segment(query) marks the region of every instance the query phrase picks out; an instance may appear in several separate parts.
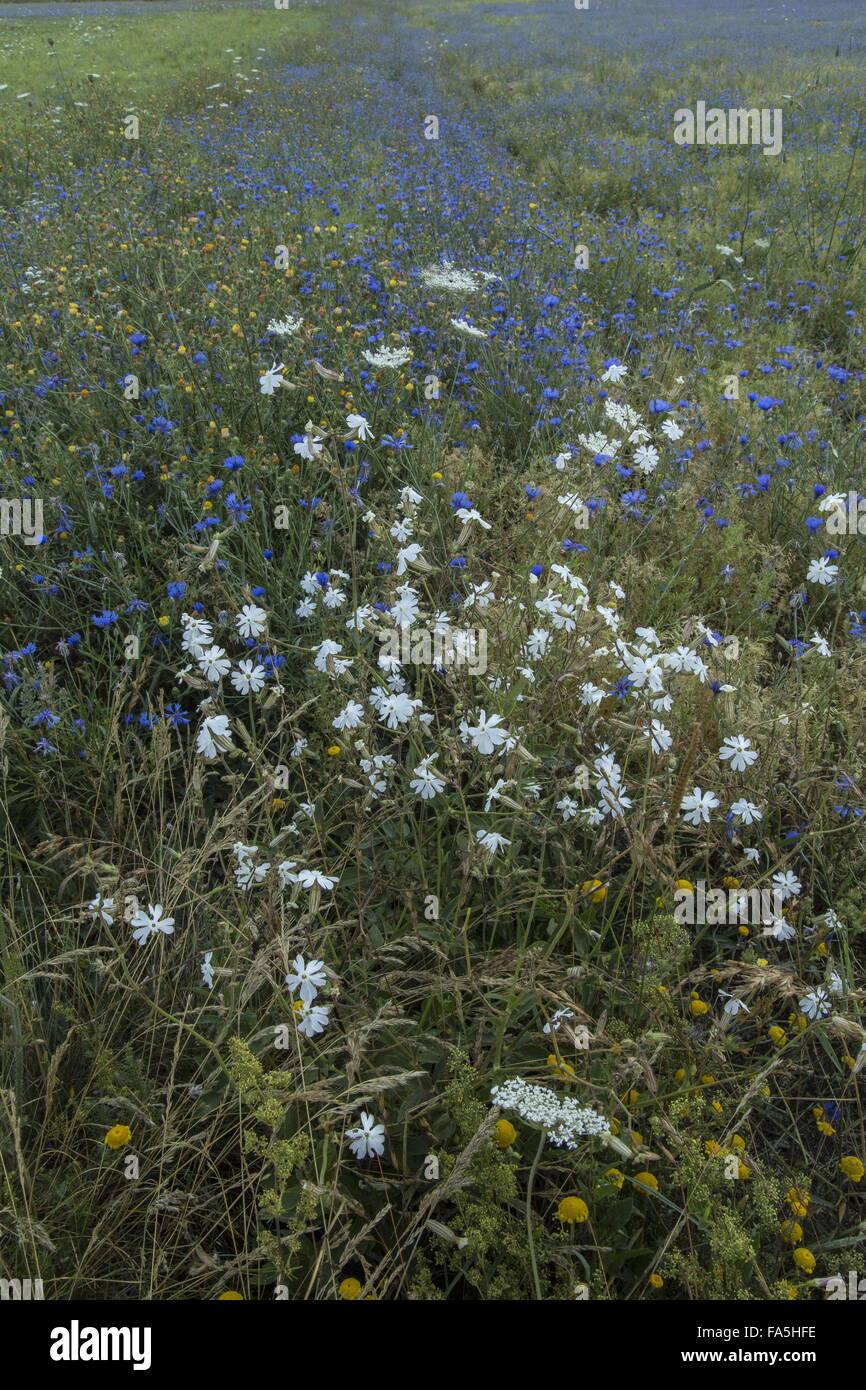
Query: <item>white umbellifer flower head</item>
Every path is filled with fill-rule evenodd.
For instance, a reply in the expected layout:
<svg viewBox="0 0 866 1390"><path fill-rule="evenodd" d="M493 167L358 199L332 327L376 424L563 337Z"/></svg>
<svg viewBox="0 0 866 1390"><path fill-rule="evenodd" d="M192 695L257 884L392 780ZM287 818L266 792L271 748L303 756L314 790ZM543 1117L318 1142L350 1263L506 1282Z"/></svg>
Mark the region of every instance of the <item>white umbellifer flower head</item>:
<svg viewBox="0 0 866 1390"><path fill-rule="evenodd" d="M139 945L143 946L153 933L174 934L174 919L170 917L163 917L163 908L161 904L149 904L146 911L140 910L131 918L131 924L134 928L133 937Z"/></svg>
<svg viewBox="0 0 866 1390"><path fill-rule="evenodd" d="M719 800L712 791L702 792L700 788L695 786L692 792L684 797L681 802L681 811L686 822L695 826L710 822L710 812L719 805Z"/></svg>
<svg viewBox="0 0 866 1390"><path fill-rule="evenodd" d="M299 331L303 323L303 318L290 316L283 320L271 320L267 326L267 331L280 336L292 336Z"/></svg>
<svg viewBox="0 0 866 1390"><path fill-rule="evenodd" d="M398 369L411 361L413 355L411 350L402 348L396 349L385 347L374 353L364 352L363 356L367 363L375 368L383 368Z"/></svg>
<svg viewBox="0 0 866 1390"><path fill-rule="evenodd" d="M744 771L758 759L758 752L753 748L750 740L741 735L735 735L724 738L718 754L720 761L729 761L733 771L738 772Z"/></svg>
<svg viewBox="0 0 866 1390"><path fill-rule="evenodd" d="M503 1109L513 1110L528 1122L542 1127L547 1133L549 1141L556 1146L575 1148L579 1139L585 1136L607 1134L610 1130L608 1122L594 1110L582 1107L572 1098L560 1095L544 1087L514 1078L492 1089L491 1096L494 1103Z"/></svg>
<svg viewBox="0 0 866 1390"><path fill-rule="evenodd" d="M326 985L327 980L322 959L306 961L302 955L297 955L291 963L291 973L286 975L285 982L291 993L298 989L301 1000L306 1004L310 1004L317 996L319 989Z"/></svg>
<svg viewBox="0 0 866 1390"><path fill-rule="evenodd" d="M357 1160L362 1160L369 1157L380 1157L384 1153L385 1143L385 1128L383 1124L377 1124L374 1116L363 1110L360 1115L358 1127L346 1131L346 1136L351 1142L350 1147Z"/></svg>
<svg viewBox="0 0 866 1390"><path fill-rule="evenodd" d="M479 289L479 284L474 275L469 272L455 268L447 259L441 267L437 266L430 266L421 271L420 277L423 285L430 289L440 289L456 293L471 293Z"/></svg>
<svg viewBox="0 0 866 1390"><path fill-rule="evenodd" d="M452 327L459 333L464 336L479 339L487 339L489 335L485 331L478 328L469 323L465 319L459 318L452 318L450 321Z"/></svg>

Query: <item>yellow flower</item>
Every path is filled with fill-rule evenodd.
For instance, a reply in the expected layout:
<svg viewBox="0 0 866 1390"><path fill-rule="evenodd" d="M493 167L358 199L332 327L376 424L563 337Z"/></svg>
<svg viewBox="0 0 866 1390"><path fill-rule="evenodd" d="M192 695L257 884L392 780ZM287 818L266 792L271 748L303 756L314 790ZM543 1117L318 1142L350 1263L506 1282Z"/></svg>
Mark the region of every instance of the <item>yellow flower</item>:
<svg viewBox="0 0 866 1390"><path fill-rule="evenodd" d="M621 1171L615 1168L610 1168L605 1172L604 1177L614 1186L619 1190L624 1186L625 1178Z"/></svg>
<svg viewBox="0 0 866 1390"><path fill-rule="evenodd" d="M547 1058L547 1064L552 1070L554 1076L558 1079L568 1082L576 1080L576 1073L573 1067L566 1062L560 1059L554 1054L549 1054Z"/></svg>
<svg viewBox="0 0 866 1390"><path fill-rule="evenodd" d="M787 1040L787 1035L781 1027L774 1025L769 1028L768 1032L768 1036L775 1046L780 1047L784 1045Z"/></svg>
<svg viewBox="0 0 866 1390"><path fill-rule="evenodd" d="M699 1017L709 1013L709 1006L703 1001L697 997L694 997L689 1004L689 1011L693 1017Z"/></svg>
<svg viewBox="0 0 866 1390"><path fill-rule="evenodd" d="M639 1100L639 1093L633 1089L624 1094L622 1098L623 1102L626 1106L633 1107L637 1105Z"/></svg>
<svg viewBox="0 0 866 1390"><path fill-rule="evenodd" d="M658 1182L654 1175L648 1172L641 1172L634 1175L634 1182L651 1189L657 1191L659 1187Z"/></svg>
<svg viewBox="0 0 866 1390"><path fill-rule="evenodd" d="M571 1196L563 1199L557 1209L557 1217L561 1223L578 1224L585 1222L589 1215L589 1210L585 1202L577 1197Z"/></svg>
<svg viewBox="0 0 866 1390"><path fill-rule="evenodd" d="M130 1143L132 1138L132 1134L130 1128L125 1125L115 1125L108 1132L105 1137L104 1142L110 1149L116 1150Z"/></svg>
<svg viewBox="0 0 866 1390"><path fill-rule="evenodd" d="M720 1144L714 1140L707 1140L704 1145L704 1151L707 1156L714 1157L720 1156L724 1151Z"/></svg>
<svg viewBox="0 0 866 1390"><path fill-rule="evenodd" d="M675 881L675 888L681 891L694 893L694 885L689 880L683 879L679 879Z"/></svg>
<svg viewBox="0 0 866 1390"><path fill-rule="evenodd" d="M740 1180L751 1179L751 1170L744 1163L740 1162L738 1169L738 1176Z"/></svg>
<svg viewBox="0 0 866 1390"><path fill-rule="evenodd" d="M242 1294L234 1290L228 1290L218 1295L218 1301L244 1301Z"/></svg>
<svg viewBox="0 0 866 1390"><path fill-rule="evenodd" d="M158 618L158 622L160 626L165 627L169 625L170 621L170 617L167 615L162 615Z"/></svg>
<svg viewBox="0 0 866 1390"><path fill-rule="evenodd" d="M739 1134L735 1134L729 1139L730 1147L733 1149L743 1151L746 1147L744 1139Z"/></svg>
<svg viewBox="0 0 866 1390"><path fill-rule="evenodd" d="M652 1273L649 1278L649 1282L650 1286L657 1289L663 1287L664 1283L663 1277L656 1273Z"/></svg>
<svg viewBox="0 0 866 1390"><path fill-rule="evenodd" d="M862 1161L855 1156L844 1156L839 1163L839 1167L843 1174L850 1179L855 1182L861 1181L864 1175L864 1165Z"/></svg>
<svg viewBox="0 0 866 1390"><path fill-rule="evenodd" d="M817 1128L822 1135L827 1136L831 1136L837 1132L832 1125L826 1120L822 1120L817 1123Z"/></svg>
<svg viewBox="0 0 866 1390"><path fill-rule="evenodd" d="M442 481L443 477L442 473L438 471L434 471L431 478L435 481Z"/></svg>
<svg viewBox="0 0 866 1390"><path fill-rule="evenodd" d="M335 756L340 754L341 750L339 745L334 744L329 746L326 751L328 756Z"/></svg>
<svg viewBox="0 0 866 1390"><path fill-rule="evenodd" d="M361 1292L361 1283L355 1278L345 1278L340 1284L338 1291L341 1299L348 1300L354 1300L358 1299Z"/></svg>
<svg viewBox="0 0 866 1390"><path fill-rule="evenodd" d="M805 1218L807 1214L809 1200L809 1194L800 1189L794 1187L785 1192L785 1199L794 1215L799 1218Z"/></svg>
<svg viewBox="0 0 866 1390"><path fill-rule="evenodd" d="M803 1230L799 1223L791 1220L786 1220L780 1223L779 1230L782 1240L795 1247L803 1238Z"/></svg>
<svg viewBox="0 0 866 1390"><path fill-rule="evenodd" d="M726 889L735 890L740 887L740 882L736 877L728 876L724 876L722 880L723 885Z"/></svg>
<svg viewBox="0 0 866 1390"><path fill-rule="evenodd" d="M494 1128L494 1142L498 1148L505 1149L511 1146L514 1142L517 1136L516 1128L506 1119L501 1118L496 1121Z"/></svg>
<svg viewBox="0 0 866 1390"><path fill-rule="evenodd" d="M603 901L607 893L607 887L603 885L601 880L593 879L582 882L582 892L584 896L588 896L591 902L595 903Z"/></svg>
<svg viewBox="0 0 866 1390"><path fill-rule="evenodd" d="M674 1075L674 1078L677 1083L681 1083L685 1079L686 1073L684 1068L678 1068Z"/></svg>
<svg viewBox="0 0 866 1390"><path fill-rule="evenodd" d="M794 1251L794 1261L798 1268L808 1274L812 1274L816 1265L816 1261L814 1256L806 1247L800 1247Z"/></svg>

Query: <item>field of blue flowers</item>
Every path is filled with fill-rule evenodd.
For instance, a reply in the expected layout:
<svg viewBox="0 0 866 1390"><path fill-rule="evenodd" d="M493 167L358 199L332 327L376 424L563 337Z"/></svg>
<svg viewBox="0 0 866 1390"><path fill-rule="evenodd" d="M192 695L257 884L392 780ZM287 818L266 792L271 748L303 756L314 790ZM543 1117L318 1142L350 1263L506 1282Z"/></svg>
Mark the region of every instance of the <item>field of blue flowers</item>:
<svg viewBox="0 0 866 1390"><path fill-rule="evenodd" d="M0 775L2 779L0 1277L40 1279L50 1300L823 1300L864 1270L866 818L866 357L866 14L855 0L721 0L706 14L684 0L442 0L293 3L286 7L140 7L0 20ZM677 111L697 106L775 111L782 147L676 143Z"/></svg>

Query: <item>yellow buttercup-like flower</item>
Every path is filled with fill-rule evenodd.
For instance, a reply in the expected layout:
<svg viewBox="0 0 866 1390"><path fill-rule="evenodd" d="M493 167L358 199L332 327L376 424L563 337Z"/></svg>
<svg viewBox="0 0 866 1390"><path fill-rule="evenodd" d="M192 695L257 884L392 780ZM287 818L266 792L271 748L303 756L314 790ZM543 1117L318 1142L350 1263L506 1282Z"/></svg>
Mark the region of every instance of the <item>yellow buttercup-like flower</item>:
<svg viewBox="0 0 866 1390"><path fill-rule="evenodd" d="M855 1182L860 1182L864 1175L864 1165L862 1161L855 1156L845 1156L840 1160L839 1167L845 1176Z"/></svg>
<svg viewBox="0 0 866 1390"><path fill-rule="evenodd" d="M800 1247L794 1251L794 1261L798 1268L807 1274L812 1274L815 1268L816 1264L815 1256L806 1247Z"/></svg>
<svg viewBox="0 0 866 1390"><path fill-rule="evenodd" d="M351 1277L345 1279L340 1283L338 1291L341 1299L348 1300L357 1300L360 1295L362 1286L356 1278Z"/></svg>
<svg viewBox="0 0 866 1390"><path fill-rule="evenodd" d="M514 1142L517 1136L516 1128L506 1119L501 1118L496 1121L493 1134L494 1142L498 1148L505 1149L511 1146Z"/></svg>
<svg viewBox="0 0 866 1390"><path fill-rule="evenodd" d="M603 901L607 894L607 887L603 885L602 881L597 879L592 879L583 882L582 887L582 893L585 897L589 897L590 901L594 903Z"/></svg>
<svg viewBox="0 0 866 1390"><path fill-rule="evenodd" d="M562 1222L568 1224L579 1224L588 1220L589 1210L586 1203L578 1197L571 1196L563 1199L557 1209L557 1218Z"/></svg>
<svg viewBox="0 0 866 1390"><path fill-rule="evenodd" d="M120 1149L131 1142L132 1137L132 1133L129 1127L125 1125L115 1125L109 1130L104 1139L105 1145L114 1150Z"/></svg>

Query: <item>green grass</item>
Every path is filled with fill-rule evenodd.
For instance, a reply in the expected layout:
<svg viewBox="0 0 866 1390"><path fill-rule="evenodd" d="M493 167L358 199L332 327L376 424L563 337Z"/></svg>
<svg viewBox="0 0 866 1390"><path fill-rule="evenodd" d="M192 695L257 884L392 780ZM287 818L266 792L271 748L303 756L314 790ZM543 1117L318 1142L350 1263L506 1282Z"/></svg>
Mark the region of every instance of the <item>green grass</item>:
<svg viewBox="0 0 866 1390"><path fill-rule="evenodd" d="M0 347L0 464L7 498L21 486L46 500L47 546L0 537L2 652L37 650L4 663L0 727L3 827L0 1273L44 1280L47 1298L195 1300L238 1289L248 1298L336 1299L347 1277L380 1299L573 1300L579 1283L597 1300L820 1298L814 1278L863 1267L864 1195L839 1160L865 1156L862 1111L864 855L860 808L866 713L863 644L847 634L866 584L861 536L840 537L839 585L824 590L804 577L827 537L811 538L817 480L830 492L862 487L864 167L835 118L857 128L854 60L781 56L773 72L796 140L781 161L691 151L672 177L660 116L681 90L759 89L762 79L696 53L675 80L611 52L579 65L527 17L484 16L535 56L479 42L427 51L444 120L440 147L422 142L428 105L414 37L461 33L474 5L365 11L331 6L4 23L0 35L0 184L8 303ZM444 680L422 666L409 677L433 724L335 729L338 712L382 682L376 639L345 629L351 604L395 600L395 541L406 485L422 494L415 529L427 567L406 573L433 615L485 583L497 598L460 619L486 628L494 689L460 669ZM181 648L182 614L198 601L235 660L234 614L251 599L265 607L281 685L260 699L225 691L234 749L206 763L194 751L206 686ZM608 390L646 419L662 455L657 473L621 480L581 448L568 471L551 467L564 439L607 427L574 367L583 349L597 377L609 356L630 362L626 383ZM671 758L651 755L642 706L614 694L616 620L630 645L641 627L702 652L719 693L687 674L669 675ZM685 928L673 915L676 881L733 877L751 888L790 868L802 882L788 944L724 923ZM602 1110L613 1138L557 1150L515 1114L491 1110L490 1087L516 1075ZM634 805L621 823L565 819L559 802L593 803L574 782L605 744L614 750ZM683 824L679 801L695 785L760 802L765 818L735 842L719 817L705 833ZM296 953L326 961L329 1027L311 1040L300 1035L283 977ZM581 577L592 600L538 662L524 647L548 584L574 602L553 564ZM505 277L461 306L412 275L445 252ZM479 708L498 712L520 742L495 757L471 751L460 732ZM342 570L348 607L299 618L302 575ZM352 1159L344 1135L365 1108L387 1126L383 1164ZM122 910L162 903L176 931L138 948ZM691 457L681 467L647 406L658 396L676 403ZM409 340L421 368L378 369L373 393L362 351ZM837 971L846 985L827 1020L809 1024L797 1001ZM339 877L333 893L273 881L286 858ZM719 763L721 739L744 733L761 753L743 779ZM628 485L664 495L652 523L623 519L617 497ZM310 652L327 634L355 663L342 682L316 670ZM421 803L408 777L434 749L447 792ZM453 130L484 134L484 187L448 140ZM273 868L251 893L234 882L238 841ZM571 491L608 500L584 533L556 498ZM366 414L375 439L355 453L343 448L349 411ZM462 530L448 501L459 489L491 525ZM365 754L394 757L385 792L372 796ZM497 338L464 340L449 325L459 309ZM268 321L302 316L299 334L262 345ZM306 461L292 447L312 420L325 452ZM282 361L287 389L263 396L258 374ZM701 646L701 624L737 639L736 651ZM720 988L747 1000L749 1016L727 1022ZM250 520L229 525L225 494L249 498ZM818 629L835 655L791 656ZM556 1219L567 1196L587 1203L586 1223ZM720 399L724 377L747 371L738 403ZM770 489L735 494L784 456ZM360 509L350 495L360 457L370 464ZM766 414L745 399L751 389L785 398ZM86 910L98 892L116 904L109 923ZM788 1220L816 1264L794 1263ZM506 837L495 857L478 848L479 830ZM180 733L163 716L180 702L191 721ZM731 525L699 525L709 498ZM575 242L590 246L591 270L573 270ZM132 1131L119 1151L103 1142L118 1124ZM542 1031L559 1008L574 1015L558 1033ZM139 141L124 140L125 112L139 116ZM589 681L606 691L594 708L579 699ZM199 972L206 951L217 973L211 991ZM815 359L852 373L836 383Z"/></svg>

